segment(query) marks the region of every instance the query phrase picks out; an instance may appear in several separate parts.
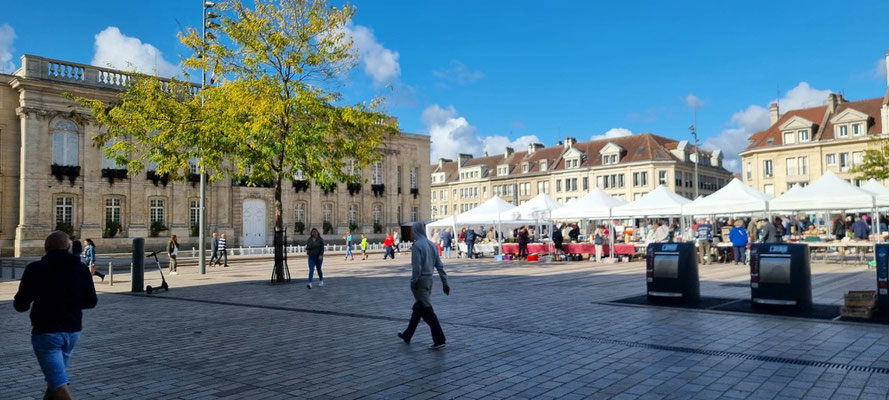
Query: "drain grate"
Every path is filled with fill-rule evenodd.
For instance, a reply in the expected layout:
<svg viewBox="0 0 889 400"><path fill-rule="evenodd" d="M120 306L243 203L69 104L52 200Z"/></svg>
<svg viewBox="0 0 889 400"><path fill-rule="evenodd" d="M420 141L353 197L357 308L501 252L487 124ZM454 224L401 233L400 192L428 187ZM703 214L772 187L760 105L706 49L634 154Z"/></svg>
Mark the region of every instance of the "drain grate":
<svg viewBox="0 0 889 400"><path fill-rule="evenodd" d="M838 363L770 356L757 355L735 352L711 350L609 339L600 338L577 335L518 329L508 329L477 324L461 323L446 323L450 325L461 326L480 329L490 329L508 333L528 334L539 335L571 340L578 340L593 343L672 352L749 360L836 369L851 371L889 375L889 368L864 366ZM185 301L219 305L233 306L336 316L367 319L406 322L408 319L383 316L310 309L295 308L278 306L256 305L221 301L162 296L164 297L154 297L140 296L128 293L115 293L113 294L129 295L149 299L157 299Z"/></svg>

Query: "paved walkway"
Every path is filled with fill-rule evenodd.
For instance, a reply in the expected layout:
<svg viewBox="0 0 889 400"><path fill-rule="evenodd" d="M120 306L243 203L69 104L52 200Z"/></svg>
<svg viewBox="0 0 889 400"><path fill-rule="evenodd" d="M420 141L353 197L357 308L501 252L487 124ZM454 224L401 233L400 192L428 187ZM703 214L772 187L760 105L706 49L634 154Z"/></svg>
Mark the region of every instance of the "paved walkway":
<svg viewBox="0 0 889 400"><path fill-rule="evenodd" d="M588 262L544 264L455 260L446 263L454 287L450 297L443 296L437 281L432 299L449 341L444 351L428 351L429 330L422 324L411 346L401 343L394 333L405 327L412 301L408 286L408 256L387 260L343 262L339 257L327 257L325 287L307 290L302 259L290 262L295 283L273 286L267 283L271 268L268 262L250 262L198 276L193 266L168 279L173 290L151 296L127 294L129 276L119 274L116 285L96 284L101 293L97 309L85 311L85 330L69 370L75 394L82 398L232 398L560 398L676 399L773 398L839 398L886 399L889 394L889 326L707 311L612 305L605 301L645 292L642 263L599 265ZM14 313L10 300L18 283L0 281L0 399L40 398L44 382L30 348L27 314ZM874 271L858 267L815 264L815 302L837 302L844 290L872 288ZM745 298L745 267L716 266L701 268L703 294ZM157 271L147 270L145 283L157 285Z"/></svg>

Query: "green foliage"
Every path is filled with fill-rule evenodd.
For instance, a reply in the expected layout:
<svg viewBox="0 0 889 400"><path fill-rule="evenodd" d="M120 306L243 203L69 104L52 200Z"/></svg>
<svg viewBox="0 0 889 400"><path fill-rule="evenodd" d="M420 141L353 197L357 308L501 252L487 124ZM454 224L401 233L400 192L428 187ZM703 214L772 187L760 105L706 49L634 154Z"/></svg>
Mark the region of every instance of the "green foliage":
<svg viewBox="0 0 889 400"><path fill-rule="evenodd" d="M382 233L383 229L382 225L380 223L376 222L374 222L373 227L373 231L375 234Z"/></svg>
<svg viewBox="0 0 889 400"><path fill-rule="evenodd" d="M168 229L163 223L159 222L153 222L150 227L149 237L158 237L160 233L160 232L168 230Z"/></svg>
<svg viewBox="0 0 889 400"><path fill-rule="evenodd" d="M305 229L305 224L302 222L298 221L297 223L296 221L294 228L295 232L296 232L301 235L304 233Z"/></svg>
<svg viewBox="0 0 889 400"><path fill-rule="evenodd" d="M884 180L889 179L889 139L883 138L875 138L872 142L876 148L871 148L866 150L863 159L863 163L855 167L852 171L857 174L859 179L868 179L873 178L879 180Z"/></svg>
<svg viewBox="0 0 889 400"><path fill-rule="evenodd" d="M358 224L354 222L350 222L349 228L352 233L358 233L359 227L359 225Z"/></svg>
<svg viewBox="0 0 889 400"><path fill-rule="evenodd" d="M200 226L198 225L192 225L190 228L190 236L193 237L198 237L200 233Z"/></svg>
<svg viewBox="0 0 889 400"><path fill-rule="evenodd" d="M114 238L117 234L121 228L119 224L115 221L106 221L106 226L103 232L102 238Z"/></svg>
<svg viewBox="0 0 889 400"><path fill-rule="evenodd" d="M325 221L323 224L323 233L326 234L330 234L334 233L334 228L330 222Z"/></svg>
<svg viewBox="0 0 889 400"><path fill-rule="evenodd" d="M72 225L68 223L60 223L56 225L55 230L57 231L61 231L66 233L70 236L71 235L73 235L74 230Z"/></svg>

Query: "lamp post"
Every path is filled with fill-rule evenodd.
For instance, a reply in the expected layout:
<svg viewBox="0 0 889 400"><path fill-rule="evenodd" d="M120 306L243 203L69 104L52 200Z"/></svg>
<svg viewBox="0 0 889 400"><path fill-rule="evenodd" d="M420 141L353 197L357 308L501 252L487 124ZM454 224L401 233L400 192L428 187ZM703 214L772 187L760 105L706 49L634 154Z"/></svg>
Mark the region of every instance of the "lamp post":
<svg viewBox="0 0 889 400"><path fill-rule="evenodd" d="M206 193L207 179L205 167L203 165L203 160L201 160L200 176L199 233L199 266L200 274L206 274L206 263L205 252L206 248L205 237L205 233L207 228L206 219ZM219 16L214 13L208 13L208 9L214 7L216 3L209 1L202 1L202 38L201 57L203 61L205 55L207 27L219 26L211 20ZM203 107L204 99L203 91L206 85L206 64L204 61L202 68L201 95L201 104Z"/></svg>
<svg viewBox="0 0 889 400"><path fill-rule="evenodd" d="M699 196L698 179L698 166L699 150L700 142L699 142L696 130L696 107L694 113L694 117L693 124L689 128L694 139L694 176L693 180L694 190L694 197L695 199Z"/></svg>

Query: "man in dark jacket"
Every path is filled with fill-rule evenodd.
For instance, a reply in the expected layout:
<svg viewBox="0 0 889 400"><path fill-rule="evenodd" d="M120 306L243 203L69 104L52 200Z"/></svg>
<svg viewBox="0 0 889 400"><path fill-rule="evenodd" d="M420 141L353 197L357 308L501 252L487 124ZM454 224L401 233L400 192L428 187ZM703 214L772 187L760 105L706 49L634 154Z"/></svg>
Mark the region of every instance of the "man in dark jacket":
<svg viewBox="0 0 889 400"><path fill-rule="evenodd" d="M14 299L14 308L21 313L31 309L30 319L33 327L31 341L34 351L47 383L45 398L56 399L71 399L69 381L66 370L70 357L81 334L82 326L82 310L95 307L98 302L90 271L80 260L68 251L72 243L66 233L55 230L45 240L46 254L38 261L29 264L24 271L19 287Z"/></svg>
<svg viewBox="0 0 889 400"><path fill-rule="evenodd" d="M453 236L449 227L443 232L442 232L440 236L441 244L445 258L450 258L451 249Z"/></svg>
<svg viewBox="0 0 889 400"><path fill-rule="evenodd" d="M767 219L762 230L762 237L761 242L766 243L778 243L782 241L783 237L783 226L780 231L777 226L781 226L782 222L780 218L776 217L774 222L769 222Z"/></svg>
<svg viewBox="0 0 889 400"><path fill-rule="evenodd" d="M474 257L474 246L477 234L474 230L470 228L466 232L465 238L465 242L467 246L467 251L469 259Z"/></svg>
<svg viewBox="0 0 889 400"><path fill-rule="evenodd" d="M218 261L219 256L218 252L219 248L219 244L218 233L214 232L212 235L211 246L211 258L209 262L210 266L214 265L214 262Z"/></svg>
<svg viewBox="0 0 889 400"><path fill-rule="evenodd" d="M554 246L557 251L557 253L561 253L563 250L563 236L561 230L559 225L553 227L552 238Z"/></svg>
<svg viewBox="0 0 889 400"><path fill-rule="evenodd" d="M862 240L868 240L870 232L870 227L867 222L863 221L861 217L855 217L855 221L851 227L855 239Z"/></svg>
<svg viewBox="0 0 889 400"><path fill-rule="evenodd" d="M431 290L433 286L433 272L437 270L441 280L445 294L449 295L450 289L445 271L438 255L438 248L425 237L425 225L421 222L414 222L412 229L414 242L412 246L411 259L412 268L411 283L411 290L415 299L408 327L404 332L398 332L398 337L409 344L421 318L429 326L432 334L433 342L428 349L437 350L445 348L445 337L439 321L431 305Z"/></svg>

